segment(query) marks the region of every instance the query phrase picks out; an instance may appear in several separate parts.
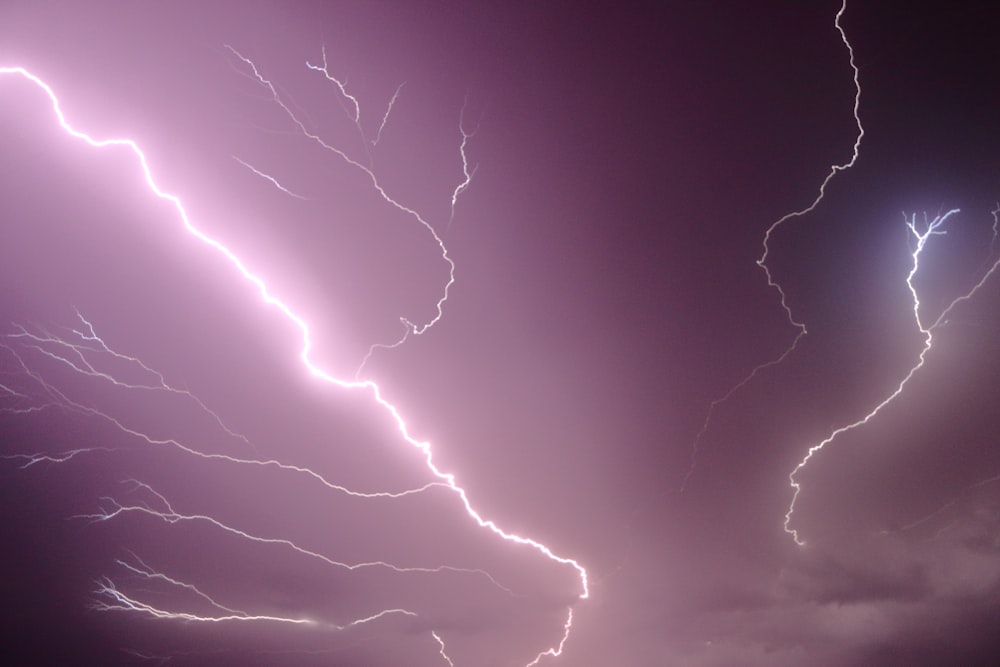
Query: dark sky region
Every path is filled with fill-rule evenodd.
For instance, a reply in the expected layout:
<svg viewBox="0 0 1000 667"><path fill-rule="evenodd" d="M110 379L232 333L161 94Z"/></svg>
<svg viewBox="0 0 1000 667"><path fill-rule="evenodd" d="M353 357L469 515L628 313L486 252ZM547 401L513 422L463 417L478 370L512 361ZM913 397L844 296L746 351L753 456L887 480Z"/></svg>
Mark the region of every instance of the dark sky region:
<svg viewBox="0 0 1000 667"><path fill-rule="evenodd" d="M359 376L375 382L483 516L587 568L591 596L583 601L577 570L476 526L453 491L440 486L397 498L352 496L320 480L361 493L399 493L437 481L367 390L338 388L310 375L299 359L299 332L221 254L186 232L176 210L147 189L136 157L124 148L93 148L63 133L42 90L10 70L0 75L0 331L0 500L4 665L145 665L524 666L558 643L570 608L574 626L560 656L539 659L546 666L996 665L1000 616L1000 275L933 329L933 348L902 394L869 422L833 440L796 476L802 487L791 523L806 544L799 547L782 526L792 495L788 475L813 444L872 410L918 362L922 344L906 282L915 248L903 220L960 209L926 245L914 281L925 326L981 278L1000 254L993 214L1000 196L1000 60L988 3L851 2L841 20L858 64L864 136L855 166L834 176L815 211L782 224L771 236L768 266L808 333L781 364L769 367L711 408L756 367L782 355L796 335L757 262L768 226L813 201L831 165L849 162L857 131L849 54L833 23L840 2L577 3L573 2L7 2L0 5L0 67L25 67L53 87L72 126L97 138L129 137L144 150L157 185L180 198L193 224L231 249L313 328L313 361L350 381L370 348L432 321L449 274L434 233L456 265L441 320L395 349L376 349ZM472 181L451 205L462 171L462 127ZM360 113L319 70L325 48L329 73L358 101ZM429 224L387 204L361 164L390 196ZM286 112L235 51L275 85ZM371 622L335 629L384 610L395 610ZM387 104L402 86L380 135Z"/></svg>

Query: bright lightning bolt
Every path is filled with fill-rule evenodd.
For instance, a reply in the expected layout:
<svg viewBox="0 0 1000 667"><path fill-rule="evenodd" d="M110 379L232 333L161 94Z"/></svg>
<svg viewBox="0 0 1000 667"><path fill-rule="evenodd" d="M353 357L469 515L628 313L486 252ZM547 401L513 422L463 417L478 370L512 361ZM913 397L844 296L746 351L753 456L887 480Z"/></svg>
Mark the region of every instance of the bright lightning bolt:
<svg viewBox="0 0 1000 667"><path fill-rule="evenodd" d="M21 368L24 374L35 382L39 393L46 397L24 407L5 408L6 412L23 413L56 407L68 412L101 419L125 434L151 446L168 446L198 458L248 466L277 469L288 473L304 475L332 490L348 496L366 499L397 499L438 488L448 488L444 482L430 482L419 487L397 491L364 492L336 484L311 469L271 459L244 458L226 454L200 451L174 438L156 438L95 407L84 404L71 398L48 382L38 371L30 368L19 350L12 346L0 343L0 348L5 349ZM20 342L23 348L69 366L75 371L86 376L98 377L115 386L133 389L150 389L152 385L124 383L106 373L81 369L52 349L46 349L34 344L26 346L21 339L25 339L49 343L56 351L61 347L76 349L75 344L49 334L44 337L31 333L19 326L19 332L8 336L13 342ZM60 454L17 454L6 457L26 460L25 468L40 462L65 462L81 454L97 452L121 451L105 447L76 448ZM180 392L188 396L213 417L224 431L253 447L245 438L228 430L215 413L207 409L202 402L188 392ZM136 359L122 355L108 348L108 352L120 358L130 359L163 382L163 387L173 392L178 392L165 384L163 376Z"/></svg>
<svg viewBox="0 0 1000 667"><path fill-rule="evenodd" d="M15 325L16 332L7 336L12 341L20 339L31 341L31 344L22 345L26 349L31 349L43 355L68 366L78 373L106 381L118 387L163 391L182 396L196 403L199 408L211 416L220 428L230 436L242 440L246 445L251 446L246 437L231 430L214 411L210 410L198 397L188 391L172 387L166 381L163 375L149 367L138 358L122 354L110 348L96 333L92 324L78 311L74 311L82 326L81 330L75 329L70 330L76 340L57 337L47 332L35 333L19 325ZM138 368L145 374L156 379L153 383L130 383L121 381L109 373L97 369L90 360L94 353L103 354ZM8 347L16 357L17 353Z"/></svg>
<svg viewBox="0 0 1000 667"><path fill-rule="evenodd" d="M454 667L454 663L445 651L446 647L444 642L437 633L432 631L432 636L439 645L439 652L443 659L450 667Z"/></svg>
<svg viewBox="0 0 1000 667"><path fill-rule="evenodd" d="M579 599L589 598L588 573L577 560L557 554L542 542L504 530L474 508L465 489L458 484L454 474L443 471L435 464L430 442L414 437L397 407L384 397L381 387L372 380L346 380L334 376L312 361L313 336L307 321L272 292L265 281L255 273L225 244L201 231L190 218L179 196L164 191L156 182L146 155L134 140L123 138L97 139L73 127L66 119L57 96L49 85L23 67L0 67L0 73L20 77L36 86L49 101L59 127L69 136L97 149L120 148L134 154L150 193L172 206L184 229L192 236L221 255L244 279L253 285L263 302L273 307L300 332L299 360L314 378L343 390L365 392L383 411L405 442L419 451L427 469L438 482L405 493L423 491L433 486L444 487L457 496L466 513L477 525L506 541L528 547L554 562L572 569L579 579ZM365 174L373 187L386 203L409 215L432 236L448 269L448 278L431 319L419 325L401 317L409 333L420 336L440 320L455 277L455 266L441 237L421 215L388 195L373 171L307 129L253 62L228 45L229 51L250 68L256 81L269 91L274 102L280 106L305 137ZM343 568L381 567L403 572L448 570L486 573L458 568L407 568L382 561L353 564L341 563L284 538L255 536L206 515L176 513L166 498L144 483L135 483L159 501L165 509L158 510L146 504L125 505L106 498L107 509L88 518L102 522L127 513L150 516L170 523L203 522L243 539L281 546ZM80 316L88 330L74 332L83 342L75 343L23 328L13 335L14 342L85 375L123 386L139 387L97 370L87 359L87 344L114 355L93 332L93 327ZM99 583L98 593L105 601L98 608L139 612L155 617L214 622L255 620L291 623L314 623L310 620L231 612L216 603L220 615L201 616L163 610L123 594L109 578ZM222 455L200 453L172 439L154 439L95 408L74 401L28 368L9 344L5 346L49 398L47 403L112 421L120 430L153 444L169 444L196 456L217 457L244 464L286 466L273 461L244 460ZM543 658L560 656L572 630L573 608L569 606L559 643L538 653L528 666L537 665ZM462 128L461 152L465 179L452 194L452 207L471 179L465 154L466 141L473 135ZM141 566L129 568L134 574L166 582L192 592L198 590ZM378 619L389 614L414 615L405 609L388 609L335 628L340 629ZM59 457L28 457L28 465L44 460L66 460L91 449L78 449ZM325 50L323 72L338 85L345 98L354 101L356 122L360 113L356 100L326 71ZM0 393L20 400L22 393L3 384ZM157 389L176 392L161 377ZM316 475L303 468L287 466L291 471ZM439 635L433 635L442 646L441 653L449 662ZM399 494L360 494L367 497ZM141 365L137 358L122 358Z"/></svg>
<svg viewBox="0 0 1000 667"><path fill-rule="evenodd" d="M860 419L837 429L819 443L810 447L804 457L789 475L789 483L793 490L792 498L784 520L784 529L799 546L806 544L791 525L796 503L802 488L796 477L815 455L839 436L868 423L903 392L905 387L924 364L927 354L932 349L935 329L945 322L948 315L957 305L970 299L1000 267L1000 259L996 260L989 269L969 291L950 302L930 325L925 325L918 291L913 282L920 267L920 257L932 236L945 234L944 225L949 218L958 213L959 209L952 209L943 215L939 215L921 225L917 224L916 214L911 215L906 221L906 226L915 244L912 254L912 265L905 281L912 298L912 310L915 323L923 338L923 345L916 362L900 381L892 392Z"/></svg>

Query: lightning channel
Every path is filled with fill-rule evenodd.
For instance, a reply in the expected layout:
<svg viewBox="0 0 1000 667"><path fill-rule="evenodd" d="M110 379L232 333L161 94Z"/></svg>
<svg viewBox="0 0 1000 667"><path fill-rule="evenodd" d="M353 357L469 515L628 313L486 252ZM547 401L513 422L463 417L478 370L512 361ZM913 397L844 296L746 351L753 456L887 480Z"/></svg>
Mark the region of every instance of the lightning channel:
<svg viewBox="0 0 1000 667"><path fill-rule="evenodd" d="M398 499L437 488L446 489L448 485L441 481L427 483L418 487L396 491L361 491L337 484L311 469L273 459L261 459L243 458L227 454L201 451L175 438L156 438L93 406L84 404L71 398L52 384L36 369L30 366L20 351L11 346L0 343L0 348L5 349L19 364L24 375L34 381L38 391L45 399L36 399L37 404L26 407L2 410L9 413L22 413L56 407L72 413L103 420L124 434L151 446L168 446L204 460L214 460L238 465L277 469L287 473L307 476L327 488L347 496L365 499ZM23 469L41 462L62 463L82 454L122 451L122 448L88 447L72 449L58 454L39 453L7 455L8 459L26 460ZM66 365L79 373L99 378L116 386L131 389L158 388L151 385L125 383L104 372L87 372L52 350L29 344L27 348ZM22 326L16 325L19 333L10 334L9 338L42 341L73 348L72 344L50 334L45 337L30 332ZM132 360L162 380L162 375L135 358L122 355L107 347L108 353ZM231 433L219 419L219 423L227 433ZM242 437L240 438L252 448L252 443ZM190 392L180 391L185 395L195 397ZM205 404L194 398L201 407Z"/></svg>
<svg viewBox="0 0 1000 667"><path fill-rule="evenodd" d="M912 310L914 321L924 341L916 362L887 396L860 419L834 430L822 441L810 447L805 455L788 476L789 483L793 491L791 500L784 519L784 529L800 547L807 544L800 536L798 531L791 527L794 510L803 485L795 478L821 450L843 434L865 425L898 397L924 364L926 357L933 345L934 331L946 321L946 317L960 304L971 299L1000 267L1000 259L995 260L989 269L969 291L951 301L931 324L926 325L921 315L921 304L918 291L914 284L914 279L920 269L920 257L929 241L934 236L946 234L943 227L950 217L959 213L959 209L954 209L930 219L925 218L923 224L918 225L916 213L907 218L904 214L906 227L914 244L911 267L905 280L912 299Z"/></svg>
<svg viewBox="0 0 1000 667"><path fill-rule="evenodd" d="M458 497L468 516L480 527L509 542L529 547L554 562L573 569L577 575L580 587L578 599L589 599L588 572L577 560L557 554L548 546L534 539L504 530L493 521L484 517L474 508L465 489L457 483L455 475L440 469L435 463L431 443L413 436L397 407L383 396L380 386L372 380L347 380L335 377L312 361L312 332L305 319L270 291L265 281L250 270L238 256L224 244L201 231L191 220L180 198L161 189L155 180L147 157L135 141L125 138L97 139L75 128L67 121L58 98L52 88L40 78L23 67L0 67L0 74L21 77L36 86L48 100L58 124L66 134L96 149L118 148L133 153L150 192L173 207L183 228L192 236L217 252L246 280L254 287L264 303L273 307L299 330L300 335L299 360L307 371L318 380L345 390L365 392L384 412L405 442L420 451L428 471ZM374 188L386 202L411 216L431 234L449 268L449 277L442 294L436 303L436 315L421 325L407 322L415 336L424 333L442 317L444 304L455 279L455 266L441 238L430 224L415 211L398 202L387 194L371 170L307 130L281 98L273 84L263 76L249 59L227 44L227 49L249 67L258 81L269 90L275 102L285 111L306 137L366 174ZM125 512L136 512L158 517L165 521L214 521L208 516L176 514L170 508L163 512L143 505L123 505L110 500L110 509L92 516L94 520L106 520ZM563 635L556 645L540 652L528 666L536 665L546 656L559 657L571 633L574 607L568 606ZM295 548L295 544L280 538L254 538L247 533L241 533L245 538L274 542ZM118 597L111 585L105 593L118 605L128 607L129 603ZM218 528L240 534L237 530L215 521Z"/></svg>
<svg viewBox="0 0 1000 667"><path fill-rule="evenodd" d="M439 645L439 652L445 662L451 667L455 667L453 662L446 652L446 647L444 642L441 638L436 631L432 631L432 636Z"/></svg>
<svg viewBox="0 0 1000 667"><path fill-rule="evenodd" d="M478 130L478 126L470 132L465 130L465 112L468 100L466 98L463 103L460 113L459 124L459 129L462 137L459 149L462 161L462 169L464 178L456 187L453 192L451 199L451 206L448 224L449 229L454 219L458 198L469 186L478 165L474 166L470 172L469 164L466 152L468 140L474 136Z"/></svg>
<svg viewBox="0 0 1000 667"><path fill-rule="evenodd" d="M859 158L861 145L865 133L860 114L861 89L859 69L855 61L855 53L841 22L847 7L847 0L843 0L841 7L835 16L834 25L847 52L855 91L852 112L857 131L850 158L841 164L834 164L820 184L817 194L811 203L805 208L788 213L773 222L764 233L761 253L756 262L766 278L767 286L777 292L780 304L789 324L796 332L790 344L776 357L758 365L722 395L712 401L707 409L705 418L691 445L689 464L676 492L683 492L694 472L702 442L711 424L717 409L750 383L763 372L781 364L795 351L802 338L807 335L807 328L805 323L797 319L787 299L787 295L782 285L774 276L768 264L772 236L785 224L809 214L819 206L825 197L828 186L837 175L852 168Z"/></svg>
<svg viewBox="0 0 1000 667"><path fill-rule="evenodd" d="M377 146L381 138L383 132L388 122L389 117L393 108L397 101L405 83L403 82L398 85L388 104L378 129L375 137L371 142L373 147Z"/></svg>
<svg viewBox="0 0 1000 667"><path fill-rule="evenodd" d="M294 192L284 186L274 177L259 170L250 164L238 157L234 155L233 159L259 177L268 181L275 187L282 192L294 198L302 200L307 200L308 198Z"/></svg>

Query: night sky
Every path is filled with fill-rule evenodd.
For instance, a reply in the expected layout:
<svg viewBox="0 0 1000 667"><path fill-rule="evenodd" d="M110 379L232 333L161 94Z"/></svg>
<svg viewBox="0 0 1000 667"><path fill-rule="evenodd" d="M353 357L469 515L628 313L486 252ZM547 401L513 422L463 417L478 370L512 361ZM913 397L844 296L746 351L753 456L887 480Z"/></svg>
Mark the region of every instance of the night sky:
<svg viewBox="0 0 1000 667"><path fill-rule="evenodd" d="M1000 61L987 3L944 3L920 10L911 1L848 4L840 25L854 51L863 130L857 161L831 178L814 209L787 219L769 235L766 264L803 336L759 265L766 231L785 215L811 207L832 167L850 163L859 131L849 49L835 26L839 1L632 3L414 2L0 2L0 619L5 665L722 666L991 665L1000 659L1000 274L938 320L1000 257ZM316 377L300 359L302 332L216 249L189 233L177 208L150 191L136 155L125 146L94 148L61 128L44 89L11 69L22 67L51 86L71 127L97 139L128 138L145 154L156 187L177 196L192 226L225 246L311 331L310 361L347 387ZM902 392L867 422L833 439L795 475L801 489L786 531L791 474L811 446L865 417L919 364L925 337L907 283L918 229L957 208L927 241L912 282L933 346ZM506 533L530 538L551 552L508 541L478 524L372 394L373 382L474 507Z"/></svg>

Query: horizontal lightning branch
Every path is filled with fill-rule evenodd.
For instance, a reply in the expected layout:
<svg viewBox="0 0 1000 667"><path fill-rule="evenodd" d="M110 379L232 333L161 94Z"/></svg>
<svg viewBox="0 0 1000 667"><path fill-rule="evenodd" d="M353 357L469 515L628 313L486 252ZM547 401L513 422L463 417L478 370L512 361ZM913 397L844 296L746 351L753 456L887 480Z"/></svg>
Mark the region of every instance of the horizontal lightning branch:
<svg viewBox="0 0 1000 667"><path fill-rule="evenodd" d="M78 515L74 518L86 519L95 522L108 521L125 514L139 514L153 517L170 524L187 523L206 523L226 533L254 542L286 547L301 555L319 560L329 565L350 571L374 568L384 569L403 574L414 573L435 573L448 572L480 575L488 579L495 585L511 595L515 594L500 584L484 570L449 566L425 567L406 567L383 561L373 561L358 563L347 563L335 560L318 552L307 549L286 538L263 537L254 535L229 525L211 516L194 514L182 514L176 511L164 496L147 484L136 480L127 480L137 489L143 490L154 497L165 509L155 509L146 503L131 505L123 505L111 497L102 498L108 507L97 513Z"/></svg>
<svg viewBox="0 0 1000 667"><path fill-rule="evenodd" d="M104 577L98 580L95 592L99 599L91 606L98 611L117 611L136 612L158 619L208 623L239 622L269 622L312 626L323 629L342 631L360 625L373 622L392 615L419 616L414 611L398 608L381 610L371 615L355 619L344 624L330 623L321 623L313 619L256 614L228 608L220 604L194 586L152 570L148 566L136 567L119 560L118 563L140 577L149 580L164 581L173 586L196 592L198 596L210 602L212 606L225 613L218 615L209 615L166 610L146 602L141 601L121 591L110 578Z"/></svg>

